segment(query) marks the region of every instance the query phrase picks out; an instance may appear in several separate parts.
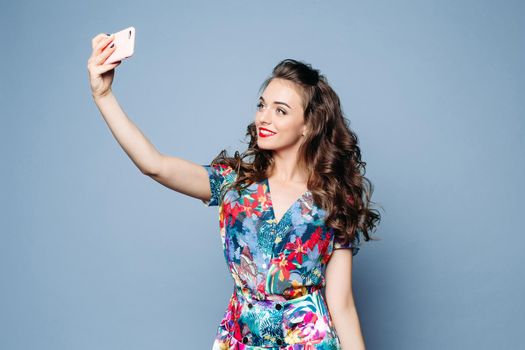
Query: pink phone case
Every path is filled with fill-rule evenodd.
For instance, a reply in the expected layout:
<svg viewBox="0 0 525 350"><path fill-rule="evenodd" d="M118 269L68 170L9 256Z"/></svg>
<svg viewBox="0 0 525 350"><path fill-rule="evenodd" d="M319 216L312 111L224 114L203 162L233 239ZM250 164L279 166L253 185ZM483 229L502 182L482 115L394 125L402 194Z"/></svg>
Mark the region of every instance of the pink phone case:
<svg viewBox="0 0 525 350"><path fill-rule="evenodd" d="M115 51L107 58L104 64L109 64L117 62L129 57L133 55L134 51L135 33L135 28L132 26L115 33L114 34L115 36L112 42L115 43L116 47Z"/></svg>

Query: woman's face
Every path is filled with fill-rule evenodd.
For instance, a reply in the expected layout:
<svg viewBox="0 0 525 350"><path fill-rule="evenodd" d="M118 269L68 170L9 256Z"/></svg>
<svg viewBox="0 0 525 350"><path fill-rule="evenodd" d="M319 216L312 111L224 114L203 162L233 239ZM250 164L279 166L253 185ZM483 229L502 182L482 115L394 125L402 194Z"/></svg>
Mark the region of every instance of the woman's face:
<svg viewBox="0 0 525 350"><path fill-rule="evenodd" d="M302 99L294 83L283 79L276 78L271 81L265 89L258 101L255 119L255 123L257 130L257 144L260 149L280 151L280 150L293 149L297 150L302 142L306 127L304 120L304 113Z"/></svg>

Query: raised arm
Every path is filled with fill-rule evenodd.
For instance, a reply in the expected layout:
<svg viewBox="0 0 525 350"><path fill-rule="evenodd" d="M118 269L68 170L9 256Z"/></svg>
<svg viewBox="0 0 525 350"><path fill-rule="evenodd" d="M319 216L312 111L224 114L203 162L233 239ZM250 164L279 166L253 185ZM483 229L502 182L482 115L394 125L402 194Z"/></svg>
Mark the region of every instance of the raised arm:
<svg viewBox="0 0 525 350"><path fill-rule="evenodd" d="M93 99L116 140L125 152L142 173L149 176L163 185L176 191L205 201L210 199L211 191L208 174L205 168L200 165L181 158L164 155L160 153L132 121L128 117L118 102L111 89L114 73L114 69L120 62L112 64L101 64L117 47L108 45L113 41L113 37L102 33L93 38L92 43L93 51L88 61L88 68Z"/></svg>

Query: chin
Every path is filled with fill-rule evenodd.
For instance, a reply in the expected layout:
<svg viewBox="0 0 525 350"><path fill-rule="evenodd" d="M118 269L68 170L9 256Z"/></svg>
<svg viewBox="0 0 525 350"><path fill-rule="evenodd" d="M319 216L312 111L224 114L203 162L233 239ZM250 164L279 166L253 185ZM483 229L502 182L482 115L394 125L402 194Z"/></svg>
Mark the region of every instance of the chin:
<svg viewBox="0 0 525 350"><path fill-rule="evenodd" d="M258 148L262 150L271 150L271 148L267 147L261 145L261 143L257 142Z"/></svg>

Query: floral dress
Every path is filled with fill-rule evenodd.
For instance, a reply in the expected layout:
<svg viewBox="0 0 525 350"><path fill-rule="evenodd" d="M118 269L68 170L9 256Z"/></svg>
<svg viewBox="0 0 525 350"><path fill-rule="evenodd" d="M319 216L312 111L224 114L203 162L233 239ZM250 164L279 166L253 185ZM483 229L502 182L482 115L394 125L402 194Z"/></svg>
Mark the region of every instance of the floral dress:
<svg viewBox="0 0 525 350"><path fill-rule="evenodd" d="M299 350L316 349L333 350L341 348L322 290L325 285L325 269L334 249L351 248L354 256L360 249L351 243L344 246L334 238L334 232L324 225L325 211L314 204L312 192L306 190L289 208L278 223L275 218L268 179L252 184L239 195L236 190L223 188L235 180L236 174L232 168L223 164L210 165L202 165L208 172L211 190L211 199L202 203L208 206L219 206L219 225L225 259L234 281L233 292L216 334L212 350L255 350L272 349ZM223 200L220 193L226 191Z"/></svg>

